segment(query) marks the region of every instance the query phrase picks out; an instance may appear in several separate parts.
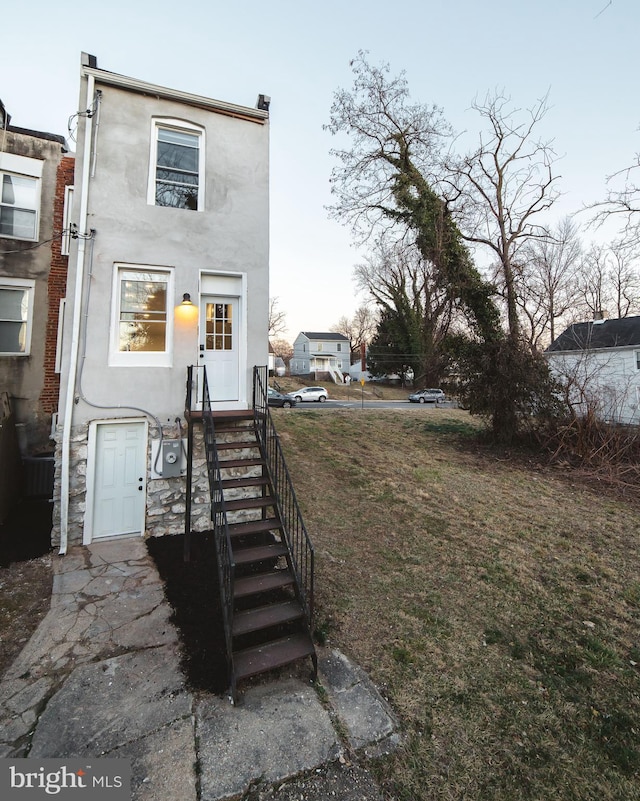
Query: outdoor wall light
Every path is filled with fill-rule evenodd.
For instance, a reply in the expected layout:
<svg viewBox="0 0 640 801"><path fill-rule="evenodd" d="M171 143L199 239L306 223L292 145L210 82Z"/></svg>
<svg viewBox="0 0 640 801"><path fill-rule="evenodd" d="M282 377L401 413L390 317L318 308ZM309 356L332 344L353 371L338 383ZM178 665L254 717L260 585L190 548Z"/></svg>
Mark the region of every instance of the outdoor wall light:
<svg viewBox="0 0 640 801"><path fill-rule="evenodd" d="M192 301L189 293L184 293L183 296L182 302L177 305L174 310L176 320L185 323L191 323L197 319L198 315L198 308Z"/></svg>

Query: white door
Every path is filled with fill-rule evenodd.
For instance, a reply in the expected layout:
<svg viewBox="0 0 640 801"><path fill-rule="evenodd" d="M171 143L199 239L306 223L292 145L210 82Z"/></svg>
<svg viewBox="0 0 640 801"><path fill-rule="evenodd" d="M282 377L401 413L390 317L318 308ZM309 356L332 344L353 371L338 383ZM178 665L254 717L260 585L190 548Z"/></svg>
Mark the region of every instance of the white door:
<svg viewBox="0 0 640 801"><path fill-rule="evenodd" d="M239 400L239 302L237 297L226 297L203 295L201 299L200 350L200 363L205 365L211 402Z"/></svg>
<svg viewBox="0 0 640 801"><path fill-rule="evenodd" d="M121 535L142 534L144 529L146 476L146 424L143 420L130 422L102 423L97 425L96 435L92 527L92 540Z"/></svg>

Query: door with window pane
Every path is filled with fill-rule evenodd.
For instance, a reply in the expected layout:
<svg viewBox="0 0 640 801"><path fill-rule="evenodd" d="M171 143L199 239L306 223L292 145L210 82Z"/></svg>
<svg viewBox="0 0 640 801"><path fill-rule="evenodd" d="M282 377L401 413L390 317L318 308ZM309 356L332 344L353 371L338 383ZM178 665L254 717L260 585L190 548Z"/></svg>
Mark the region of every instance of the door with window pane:
<svg viewBox="0 0 640 801"><path fill-rule="evenodd" d="M238 315L239 305L238 298L203 295L201 302L200 353L200 362L206 366L211 401L236 401L239 397L239 344L238 340L239 324Z"/></svg>

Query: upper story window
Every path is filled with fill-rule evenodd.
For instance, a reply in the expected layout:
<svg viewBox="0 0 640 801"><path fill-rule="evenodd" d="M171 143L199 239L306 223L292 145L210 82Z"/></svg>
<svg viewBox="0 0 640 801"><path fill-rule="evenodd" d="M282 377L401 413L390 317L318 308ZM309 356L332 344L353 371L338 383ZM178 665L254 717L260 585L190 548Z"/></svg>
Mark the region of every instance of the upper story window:
<svg viewBox="0 0 640 801"><path fill-rule="evenodd" d="M172 329L169 319L169 300L173 295L173 272L147 267L119 266L116 273L114 291L114 313L112 325L110 364L115 365L154 365L165 366L170 364L172 344Z"/></svg>
<svg viewBox="0 0 640 801"><path fill-rule="evenodd" d="M148 202L154 205L193 210L204 210L204 131L197 126L177 120L153 120L151 161L148 194Z"/></svg>
<svg viewBox="0 0 640 801"><path fill-rule="evenodd" d="M341 352L341 343L337 343L336 346L336 348L337 352Z"/></svg>
<svg viewBox="0 0 640 801"><path fill-rule="evenodd" d="M33 295L35 283L33 280L25 280L0 277L0 355L28 355L30 351L31 329L33 310Z"/></svg>
<svg viewBox="0 0 640 801"><path fill-rule="evenodd" d="M323 344L322 342L318 342L317 345L317 350L320 352L322 352L323 348Z"/></svg>
<svg viewBox="0 0 640 801"><path fill-rule="evenodd" d="M36 241L38 237L40 197L40 186L43 164L42 160L0 152L0 236L32 241Z"/></svg>
<svg viewBox="0 0 640 801"><path fill-rule="evenodd" d="M636 364L636 369L640 370L640 350L636 351L635 350Z"/></svg>

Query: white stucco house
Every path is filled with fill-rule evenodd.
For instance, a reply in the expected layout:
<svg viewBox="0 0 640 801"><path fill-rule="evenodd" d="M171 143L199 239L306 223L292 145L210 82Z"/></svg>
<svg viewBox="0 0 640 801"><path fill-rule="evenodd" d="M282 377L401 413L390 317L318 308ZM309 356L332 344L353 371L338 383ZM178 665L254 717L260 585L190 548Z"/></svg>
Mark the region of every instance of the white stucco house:
<svg viewBox="0 0 640 801"><path fill-rule="evenodd" d="M184 435L185 387L188 365L206 365L214 410L240 410L252 407L252 366L268 364L269 98L260 94L256 107L239 105L148 83L99 68L95 57L82 54L79 103L74 118L77 142L71 250L63 333L60 410L56 438L56 475L53 540L63 553L68 545L108 538L179 532L184 514L184 456L180 448ZM160 439L176 441L171 476L157 460Z"/></svg>
<svg viewBox="0 0 640 801"><path fill-rule="evenodd" d="M545 354L552 372L569 388L569 400L578 414L584 414L589 408L603 421L626 424L640 425L640 316L617 319L608 319L577 323L570 326L550 345Z"/></svg>
<svg viewBox="0 0 640 801"><path fill-rule="evenodd" d="M290 363L290 375L307 375L317 380L327 377L338 383L342 383L344 374L349 374L350 366L350 345L349 340L344 334L328 332L307 332L303 331L298 334L293 344L293 353Z"/></svg>

